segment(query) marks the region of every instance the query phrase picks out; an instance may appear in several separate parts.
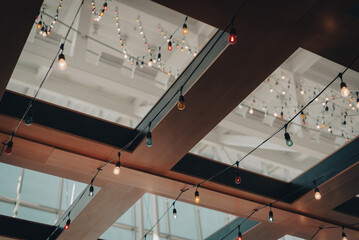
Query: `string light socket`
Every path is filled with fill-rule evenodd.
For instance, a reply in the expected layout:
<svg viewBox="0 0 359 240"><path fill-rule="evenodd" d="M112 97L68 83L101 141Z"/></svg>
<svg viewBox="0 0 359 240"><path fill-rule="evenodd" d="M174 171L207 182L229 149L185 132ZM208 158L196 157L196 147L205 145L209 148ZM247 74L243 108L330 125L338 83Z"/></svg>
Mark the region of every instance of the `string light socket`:
<svg viewBox="0 0 359 240"><path fill-rule="evenodd" d="M287 123L284 128L285 128L285 132L284 137L286 141L286 145L290 147L293 145L293 141L291 139L290 135L287 131Z"/></svg>
<svg viewBox="0 0 359 240"><path fill-rule="evenodd" d="M242 234L240 229L240 225L238 225L238 234L236 240L242 240Z"/></svg>
<svg viewBox="0 0 359 240"><path fill-rule="evenodd" d="M347 86L345 82L343 80L343 73L339 73L338 76L339 77L341 81L340 85L341 91L341 95L344 97L348 97L350 95L350 91Z"/></svg>
<svg viewBox="0 0 359 240"><path fill-rule="evenodd" d="M70 217L66 222L65 226L64 227L65 230L68 230L70 226L71 222Z"/></svg>
<svg viewBox="0 0 359 240"><path fill-rule="evenodd" d="M150 131L147 133L146 140L146 145L147 147L151 147L153 143L152 139L152 135Z"/></svg>
<svg viewBox="0 0 359 240"><path fill-rule="evenodd" d="M119 160L117 161L114 169L113 170L113 174L115 175L119 175L120 173L120 169L121 165L120 160L121 152L118 152L118 156Z"/></svg>
<svg viewBox="0 0 359 240"><path fill-rule="evenodd" d="M13 145L13 141L11 139L6 145L5 153L6 155L10 155L12 152Z"/></svg>
<svg viewBox="0 0 359 240"><path fill-rule="evenodd" d="M315 192L314 196L316 200L320 200L321 198L321 194L318 187L315 187L315 191L313 192Z"/></svg>
<svg viewBox="0 0 359 240"><path fill-rule="evenodd" d="M92 184L91 183L89 190L89 196L92 197L94 196L94 188Z"/></svg>
<svg viewBox="0 0 359 240"><path fill-rule="evenodd" d="M269 222L271 223L274 222L274 217L272 209L272 204L270 204L269 218Z"/></svg>
<svg viewBox="0 0 359 240"><path fill-rule="evenodd" d="M198 189L196 189L195 194L195 199L194 200L197 205L200 201L200 199Z"/></svg>
<svg viewBox="0 0 359 240"><path fill-rule="evenodd" d="M173 213L173 218L176 219L177 219L177 211L175 207L174 206Z"/></svg>
<svg viewBox="0 0 359 240"><path fill-rule="evenodd" d="M236 31L234 27L232 25L232 28L231 28L228 40L229 44L233 45L235 44L237 40Z"/></svg>
<svg viewBox="0 0 359 240"><path fill-rule="evenodd" d="M180 94L177 106L179 110L184 110L185 108L185 101L184 97L182 93L183 87L181 87L180 92Z"/></svg>

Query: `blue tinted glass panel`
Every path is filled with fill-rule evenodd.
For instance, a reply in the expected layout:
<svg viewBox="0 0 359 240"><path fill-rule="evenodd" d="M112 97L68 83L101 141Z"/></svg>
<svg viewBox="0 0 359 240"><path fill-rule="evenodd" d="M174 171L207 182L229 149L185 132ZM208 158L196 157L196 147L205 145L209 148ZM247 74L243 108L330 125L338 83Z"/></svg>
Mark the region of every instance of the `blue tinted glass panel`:
<svg viewBox="0 0 359 240"><path fill-rule="evenodd" d="M0 163L0 195L3 196L15 199L17 194L17 186L19 177L21 173L21 168L6 164L2 163Z"/></svg>

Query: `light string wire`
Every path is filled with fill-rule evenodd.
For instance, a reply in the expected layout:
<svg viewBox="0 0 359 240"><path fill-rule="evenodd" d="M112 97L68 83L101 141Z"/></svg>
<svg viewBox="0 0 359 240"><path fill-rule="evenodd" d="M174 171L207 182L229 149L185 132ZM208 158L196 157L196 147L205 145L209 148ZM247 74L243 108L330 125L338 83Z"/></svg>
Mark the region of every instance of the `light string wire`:
<svg viewBox="0 0 359 240"><path fill-rule="evenodd" d="M271 135L257 146L250 151L245 155L231 165L229 165L225 168L220 171L209 178L204 180L198 184L187 188L181 191L177 198L156 223L152 226L151 230L156 226L163 217L172 207L181 195L185 192L189 190L195 188L199 188L203 184L209 181L225 172L229 169L238 164L258 149L272 138L291 123L296 117L312 103L314 102L316 98L320 96L324 91L338 79L340 75L343 76L350 67L357 61L359 57L359 52L354 59L346 66L342 72L341 72L328 84L312 99L305 105L296 114L277 130ZM244 2L236 13L232 19L231 24L226 27L226 30L231 26L235 18L243 7L247 1ZM248 219L256 212L269 206L269 204L254 210L244 221ZM143 236L145 240L147 235L150 231L146 231L148 232ZM272 205L277 202L282 199L277 199ZM307 184L310 185L312 184ZM298 189L301 190L303 189Z"/></svg>
<svg viewBox="0 0 359 240"><path fill-rule="evenodd" d="M304 110L318 97L332 84L336 81L339 76L341 75L343 76L346 71L358 60L359 56L359 54L356 55L356 56L344 70L340 73L325 87L311 100L304 106L285 124L271 135L271 136L266 139L256 147L253 149L239 160L237 161L238 163L242 161L248 156L255 151L261 146L268 141L295 119L300 113L300 112ZM260 208L253 210L253 212L246 218L243 221L239 226L248 219L256 212L265 208L269 206L269 204L265 205ZM236 163L229 166L221 171L217 174L208 179L203 181L201 184L210 180L227 170L236 164ZM271 204L273 205L281 200L281 199L279 199L275 201ZM230 232L230 233L225 236L222 240L235 230L237 227ZM298 191L303 189L304 188L311 184L308 184L308 185L298 190ZM283 199L289 197L287 196L286 196L282 198ZM325 176L323 174L320 178ZM291 193L289 194L293 194L295 193ZM329 174L330 172L326 173ZM318 179L314 180L317 181Z"/></svg>
<svg viewBox="0 0 359 240"><path fill-rule="evenodd" d="M235 19L246 4L248 0L244 0L244 1L238 9L235 14L231 19L231 21L229 25L225 28L221 34L217 39L209 50L202 59L197 66L192 72L185 82L183 84L180 89L176 92L163 108L157 114L153 119L151 122L156 118L159 114L171 101L178 92L178 91L182 91L183 86L184 86L202 63L206 57L211 51L227 30L232 26ZM146 239L146 237L154 228L160 221L168 212L175 204L184 192L186 192L191 189L196 188L197 188L206 181L204 181L201 183L181 190L181 191L177 197L157 221L148 231L144 234L143 239ZM237 163L235 163L221 171L220 173L222 173L227 170L231 167L235 165ZM220 174L216 174L216 175L211 177L210 179L211 179ZM175 32L180 28L178 27ZM166 42L165 40L163 44Z"/></svg>
<svg viewBox="0 0 359 240"><path fill-rule="evenodd" d="M313 240L316 235L321 231L327 229L337 229L342 228L342 229L357 225L359 225L359 221L358 223L349 224L349 225L338 226L328 227L330 226L326 227L325 226L323 227L318 227L317 231L309 238L309 240Z"/></svg>
<svg viewBox="0 0 359 240"><path fill-rule="evenodd" d="M59 53L63 51L63 49L68 37L74 23L84 2L84 0L82 0L80 5L69 28L62 43L50 65L45 75L32 99L30 101L25 111L17 125L12 133L9 137L3 144L4 145L0 153L0 157L2 155L4 148L4 146L12 140L21 124L29 111L31 108L33 103L36 99L39 93L49 74L55 62L58 57Z"/></svg>

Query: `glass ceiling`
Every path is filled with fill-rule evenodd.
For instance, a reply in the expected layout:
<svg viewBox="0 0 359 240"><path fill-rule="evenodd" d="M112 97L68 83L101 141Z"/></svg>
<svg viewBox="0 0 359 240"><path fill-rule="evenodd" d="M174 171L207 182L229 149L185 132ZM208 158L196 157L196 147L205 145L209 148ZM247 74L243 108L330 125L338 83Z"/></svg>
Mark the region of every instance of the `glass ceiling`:
<svg viewBox="0 0 359 240"><path fill-rule="evenodd" d="M177 219L174 219L171 211L161 220L158 226L158 232L154 228L155 236L151 232L146 239L174 239L178 240L199 239L206 239L214 233L237 218L236 216L182 202L176 201ZM147 193L139 200L100 237L100 238L108 240L117 239L140 239L153 225L157 220L166 210L169 205L172 204L173 200Z"/></svg>
<svg viewBox="0 0 359 240"><path fill-rule="evenodd" d="M108 7L100 21L97 15L103 7L104 1L95 0L96 13L92 13L92 8L88 1L83 6L65 45L64 52L68 67L63 72L54 66L38 96L42 100L105 120L131 127L135 127L166 91L180 74L216 32L215 28L191 18L187 19L188 34L184 35L182 31L182 26L185 19L184 15L150 1L135 0L131 1L122 0L112 1L107 1ZM45 37L39 34L41 30L36 28L40 18L35 21L33 27L7 87L7 89L29 96L33 96L44 76L63 39L81 1L63 1L56 23L49 35ZM43 21L49 26L59 4L59 0L45 0L43 6ZM167 41L172 36L172 51L169 51ZM158 54L161 45L161 62L158 61ZM153 59L153 66L148 65L149 59Z"/></svg>
<svg viewBox="0 0 359 240"><path fill-rule="evenodd" d="M16 217L27 220L52 225L56 222L85 188L86 184L70 180L39 172L21 168L3 163L0 163L0 214L12 217Z"/></svg>
<svg viewBox="0 0 359 240"><path fill-rule="evenodd" d="M344 67L305 50L300 48L266 79L236 108L190 151L195 154L228 164L234 163L282 126L308 102L326 86ZM351 95L346 98L342 97L340 91L340 81L338 80L330 87L304 111L304 115L299 115L287 128L294 143L293 147L287 147L284 138L284 130L240 163L241 168L284 181L291 181L302 173L308 170L348 141L358 135L359 127L359 112L356 106L357 98L356 94L359 90L359 73L349 70L344 75L344 80L351 91Z"/></svg>
<svg viewBox="0 0 359 240"><path fill-rule="evenodd" d="M288 235L286 235L281 238L277 240L304 240L304 239L292 236Z"/></svg>

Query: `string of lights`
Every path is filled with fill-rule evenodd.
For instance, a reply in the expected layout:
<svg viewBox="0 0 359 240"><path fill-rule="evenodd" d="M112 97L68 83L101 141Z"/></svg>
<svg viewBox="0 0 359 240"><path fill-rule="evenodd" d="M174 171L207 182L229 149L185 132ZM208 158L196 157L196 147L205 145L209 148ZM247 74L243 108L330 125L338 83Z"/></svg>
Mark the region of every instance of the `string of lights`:
<svg viewBox="0 0 359 240"><path fill-rule="evenodd" d="M357 55L342 72L341 72L328 84L313 98L306 104L290 119L270 136L238 160L233 164L228 166L220 171L209 178L204 180L198 184L187 188L182 190L176 199L165 212L166 215L173 205L174 207L176 202L182 194L182 193L192 189L196 188L194 201L197 205L200 201L200 198L198 188L205 183L211 180L225 172L229 169L238 164L258 149L281 131L284 129L285 131L284 137L286 141L287 146L292 146L293 142L290 137L289 133L287 131L288 124L290 124L299 114L303 115L303 111L321 95L330 86L339 78L341 81L340 87L341 89L341 93L343 97L348 97L350 92L347 86L343 80L343 76L346 72L359 58L359 53ZM272 203L265 205L260 208L254 210L244 221L248 219L256 212L269 206L270 208L269 219L272 223L274 220L272 209L272 205L282 200L283 199L278 199ZM229 36L229 43L233 45L236 41L235 29L233 32L233 18L230 25L232 29ZM315 181L313 183L315 186L315 199L317 200L321 199L321 195ZM240 225L238 225L238 240L242 240L242 234L240 231ZM159 223L160 218L154 225L151 230ZM150 230L144 235L144 239L145 239ZM235 181L237 184L237 173L235 176ZM177 210L175 210L174 213L177 218ZM324 177L320 176L319 178Z"/></svg>
<svg viewBox="0 0 359 240"><path fill-rule="evenodd" d="M331 229L342 229L342 235L341 233L342 240L348 240L348 239L345 233L345 228L347 228L353 226L358 225L359 223L353 223L353 224L342 226L336 226L328 227L330 226L326 227L325 226L323 227L318 227L318 229L316 231L309 239L310 240L314 239L314 237L318 235L322 230Z"/></svg>
<svg viewBox="0 0 359 240"><path fill-rule="evenodd" d="M40 13L40 19L38 23L37 24L37 29L39 29L39 35L45 37L49 35L54 27L55 24L59 16L59 12L62 7L62 0L60 0L59 3L59 4L56 10L56 14L54 17L50 16L52 19L50 24L48 25L46 24L44 18L43 20L43 16L44 8ZM35 18L38 19L38 16Z"/></svg>
<svg viewBox="0 0 359 240"><path fill-rule="evenodd" d="M81 3L69 28L60 47L51 63L45 75L40 84L33 97L29 102L27 107L24 113L13 131L9 137L5 142L3 142L4 147L3 147L1 152L0 153L0 157L3 152L3 150L6 146L5 152L8 156L12 153L13 145L13 141L12 141L16 133L22 122L26 119L26 125L31 125L33 117L33 112L31 108L32 108L33 103L36 99L52 68L55 63L55 62L58 57L58 67L60 70L64 70L67 66L63 52L64 48L66 42L73 25L75 21L84 2L84 0L82 0Z"/></svg>
<svg viewBox="0 0 359 240"><path fill-rule="evenodd" d="M294 145L287 130L288 125L311 104L315 99L314 97L299 111L281 127L256 147L250 151L233 164L228 166L209 178L204 180L198 184L192 186L182 190L177 197L153 226L144 236L144 239L168 212L172 207L175 219L177 216L177 211L175 207L175 204L184 192L196 188L195 195L195 204L200 202L199 190L200 186L225 172L229 169L238 164L272 138L282 130L285 129L285 138L288 146ZM67 66L63 52L66 41L79 12L84 1L82 1L68 30L63 42L60 47L45 76L34 96L31 100L23 116L7 141L2 145L7 146L6 153L11 155L13 144L12 140L16 133L20 125L25 118L30 120L28 121L31 125L32 119L32 114L31 107L44 83L58 56L58 65L59 69L64 70ZM119 175L121 166L120 159L121 153L127 149L143 132L138 132L136 136L118 152L118 154L108 161L98 169L87 188L89 192L90 197L94 196L94 191L93 184L100 171L115 160L117 157L118 160L113 171L114 175ZM323 89L315 96L318 97L335 81L339 78L341 79L341 90L343 97L347 97L350 93L343 79L343 75L349 68L359 57L357 54L356 58ZM206 54L198 65L185 82L159 112L163 110L180 91L180 95L177 107L181 110L185 109L185 105L183 93L183 87L187 82L195 71L202 63L206 56ZM236 31L234 27L234 20L247 1L245 1L238 10L227 27L226 29L231 28L228 40L230 44L235 44L237 40ZM242 239L242 235L240 231L240 225L253 216L256 212L269 206L271 210L273 204L281 200L277 200L272 203L265 205L260 208L256 209L245 219L242 222L238 227L239 232L238 239ZM151 123L149 123L146 142L146 146L152 146ZM66 224L64 228L65 230L69 229L71 222L71 210L77 205L74 204L68 214ZM273 213L270 209L269 217L270 221L274 221ZM236 171L235 182L240 182L240 178ZM315 191L316 199L320 189L316 187ZM47 239L50 239L55 232L60 226L61 222L56 229ZM171 51L169 48L172 43L170 39L168 43L168 50ZM186 19L183 25L183 30L185 25L187 31ZM178 27L171 36L172 37L180 27ZM79 197L80 200L84 195L85 191ZM25 117L31 113L31 117ZM153 118L155 119L159 113ZM225 31L221 34L223 35ZM214 44L212 48L216 45Z"/></svg>

